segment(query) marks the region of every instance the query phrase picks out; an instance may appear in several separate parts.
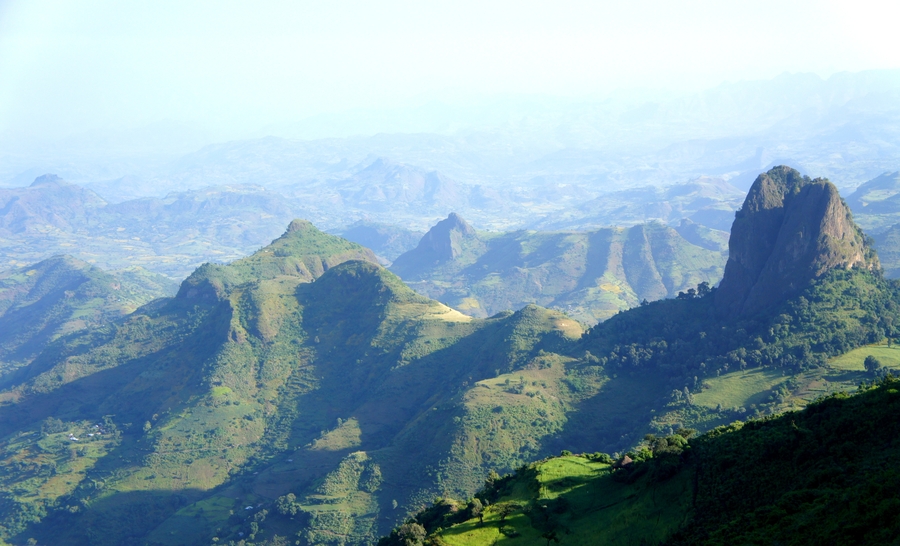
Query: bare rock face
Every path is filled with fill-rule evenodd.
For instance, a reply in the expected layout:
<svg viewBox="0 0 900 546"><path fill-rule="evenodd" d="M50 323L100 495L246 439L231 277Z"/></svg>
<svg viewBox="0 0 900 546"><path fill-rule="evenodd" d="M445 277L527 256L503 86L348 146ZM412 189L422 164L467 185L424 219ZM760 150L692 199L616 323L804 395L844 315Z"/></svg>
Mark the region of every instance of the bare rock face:
<svg viewBox="0 0 900 546"><path fill-rule="evenodd" d="M835 186L826 179L811 179L788 167L780 166L758 176L733 222L729 244L729 257L722 280L715 297L716 312L721 317L749 316L771 307L802 289L813 279L834 268L866 267L871 269L880 267L876 255L868 246L862 232L854 223L849 209L840 197Z"/></svg>
<svg viewBox="0 0 900 546"><path fill-rule="evenodd" d="M413 279L424 268L452 260L461 255L466 240L477 240L477 232L461 217L455 213L451 213L447 218L439 222L428 231L423 237L416 248L398 257L391 267L392 271L407 280Z"/></svg>

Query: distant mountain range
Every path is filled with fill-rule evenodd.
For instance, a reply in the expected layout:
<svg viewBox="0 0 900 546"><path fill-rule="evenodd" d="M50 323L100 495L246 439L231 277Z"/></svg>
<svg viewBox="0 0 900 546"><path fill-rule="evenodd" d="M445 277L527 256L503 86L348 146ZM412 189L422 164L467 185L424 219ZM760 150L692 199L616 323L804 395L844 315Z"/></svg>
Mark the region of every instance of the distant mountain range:
<svg viewBox="0 0 900 546"><path fill-rule="evenodd" d="M725 177L745 191L760 172L782 163L831 178L845 191L900 165L900 148L896 145L900 115L900 70L878 70L835 74L825 80L814 74L784 74L769 80L730 82L699 92L666 95L629 91L596 100L512 95L455 103L437 100L422 107L375 113L380 122L362 127L356 122L370 116L358 111L321 117L297 125L269 128L264 137L215 143L196 149L185 136L193 129L176 125L125 132L112 140L106 135L86 134L31 149L13 137L4 145L8 152L0 163L0 178L22 185L43 172L54 172L79 184L109 187L124 177L142 193L122 191L119 196L163 197L166 193L215 185L253 184L284 193L284 187L305 187L312 181L346 177L379 158L432 171L462 183L503 191L518 189L555 202L560 192L579 191L590 199L616 190L676 184L702 176ZM184 142L180 156L174 152L173 142ZM575 203L556 203L557 211ZM356 124L357 130L336 130Z"/></svg>
<svg viewBox="0 0 900 546"><path fill-rule="evenodd" d="M726 258L724 246L728 234L684 221L677 230L658 223L640 224L630 228L610 228L580 232L568 231L492 233L478 232L455 213L433 227L413 249L396 258L390 268L415 290L472 316L487 317L507 309L518 309L532 303L561 310L586 324L593 324L645 301L675 296L704 282L714 286L721 277Z"/></svg>
<svg viewBox="0 0 900 546"><path fill-rule="evenodd" d="M514 195L458 183L438 173L378 159L346 178L322 181L286 196L257 186L241 185L211 187L172 193L164 198L142 198L110 203L92 191L67 182L53 175L40 176L29 187L0 189L0 268L20 267L62 252L112 270L136 264L178 280L203 262L228 262L266 245L292 217L303 217L373 248L388 262L414 246L421 231L416 226L431 223L455 209L463 214L473 213L486 226L509 224L505 212L517 207ZM651 220L672 221L691 216L700 224L719 224L734 205L734 189L722 182L698 181L661 191L650 189L614 195L615 207L591 206L539 224L578 229L588 226L631 225ZM510 215L531 218L545 206L538 202ZM364 232L366 224L390 231L390 236Z"/></svg>

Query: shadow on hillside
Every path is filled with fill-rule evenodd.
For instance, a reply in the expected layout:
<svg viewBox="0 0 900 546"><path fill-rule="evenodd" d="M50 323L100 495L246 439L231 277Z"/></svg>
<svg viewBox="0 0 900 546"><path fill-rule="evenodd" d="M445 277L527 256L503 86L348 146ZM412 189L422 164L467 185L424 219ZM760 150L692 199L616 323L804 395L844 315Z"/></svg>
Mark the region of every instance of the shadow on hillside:
<svg viewBox="0 0 900 546"><path fill-rule="evenodd" d="M564 449L577 453L601 451L611 453L628 449L641 439L642 431L647 430L654 416L653 410L668 394L668 380L659 376L658 372L649 369L634 372L630 374L622 373L605 384L599 393L575 405L575 410L569 414L569 419L561 433L547 443L547 448L556 453Z"/></svg>
<svg viewBox="0 0 900 546"><path fill-rule="evenodd" d="M36 539L38 544L64 544L72 546L116 546L124 544L144 544L148 534L183 507L210 493L202 490L189 489L177 491L151 490L147 491L117 492L98 500L92 501L87 510L75 502L49 514L40 524L32 526L11 538L13 543L24 543L31 538ZM170 537L173 544L196 544L208 538L222 522L199 517L186 519L177 536Z"/></svg>
<svg viewBox="0 0 900 546"><path fill-rule="evenodd" d="M141 424L155 413L160 413L173 403L173 398L182 398L194 392L190 387L197 385L202 368L194 364L208 359L215 353L216 344L209 339L219 339L210 328L201 328L178 343L138 358L128 359L124 356L111 355L110 360L123 359L123 363L91 373L47 392L30 393L18 402L0 407L0 437L31 426L51 416L66 420L99 420L105 415L114 415L114 421L120 425L124 423ZM61 355L66 357L87 352L79 348L77 352ZM52 373L53 367L48 365L46 373ZM148 371L159 372L142 375Z"/></svg>

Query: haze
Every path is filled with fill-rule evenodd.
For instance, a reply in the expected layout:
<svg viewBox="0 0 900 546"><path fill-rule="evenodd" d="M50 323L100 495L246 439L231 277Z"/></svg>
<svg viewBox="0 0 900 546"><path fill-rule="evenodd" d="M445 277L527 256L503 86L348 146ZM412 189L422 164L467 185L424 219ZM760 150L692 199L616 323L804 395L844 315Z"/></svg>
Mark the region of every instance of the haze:
<svg viewBox="0 0 900 546"><path fill-rule="evenodd" d="M377 109L416 106L435 99L457 101L500 94L537 94L592 98L619 89L698 90L727 81L771 78L783 72L810 72L826 77L836 72L900 66L900 52L891 42L898 9L879 3L795 2L646 2L626 5L610 2L566 2L552 7L540 2L278 2L155 2L151 3L16 1L2 3L0 23L0 120L5 134L43 135L140 126L163 121L191 124L233 138L259 133L268 125L357 108Z"/></svg>

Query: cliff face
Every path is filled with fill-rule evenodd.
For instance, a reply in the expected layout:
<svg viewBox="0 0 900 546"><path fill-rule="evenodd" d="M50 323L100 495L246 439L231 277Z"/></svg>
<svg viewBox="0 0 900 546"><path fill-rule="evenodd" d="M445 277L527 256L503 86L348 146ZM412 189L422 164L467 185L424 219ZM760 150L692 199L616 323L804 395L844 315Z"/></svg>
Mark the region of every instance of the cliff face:
<svg viewBox="0 0 900 546"><path fill-rule="evenodd" d="M475 230L461 217L455 213L451 213L447 218L439 222L429 230L421 240L416 248L400 256L391 266L391 270L406 280L417 280L417 275L429 267L452 260L460 256L467 241L477 241L478 237Z"/></svg>
<svg viewBox="0 0 900 546"><path fill-rule="evenodd" d="M723 279L716 293L716 312L721 317L748 316L768 308L803 288L810 281L831 269L856 267L879 268L877 257L867 245L861 231L854 223L849 209L841 199L835 186L825 179L811 179L788 167L779 165L756 179L734 221L729 242L729 256Z"/></svg>

